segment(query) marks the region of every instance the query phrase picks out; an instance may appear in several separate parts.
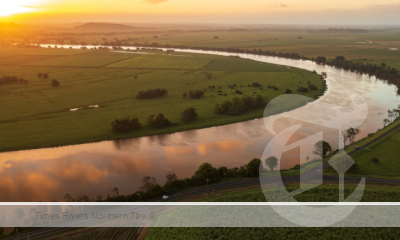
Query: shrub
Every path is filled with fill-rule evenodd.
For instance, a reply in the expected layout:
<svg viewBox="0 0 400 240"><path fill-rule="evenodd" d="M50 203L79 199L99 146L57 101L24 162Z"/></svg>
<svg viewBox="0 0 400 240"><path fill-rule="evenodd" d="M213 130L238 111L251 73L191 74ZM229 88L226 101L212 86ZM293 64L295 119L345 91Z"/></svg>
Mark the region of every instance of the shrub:
<svg viewBox="0 0 400 240"><path fill-rule="evenodd" d="M243 94L244 93L239 90L236 90L235 93L239 94Z"/></svg>
<svg viewBox="0 0 400 240"><path fill-rule="evenodd" d="M314 84L309 84L308 86L309 90L318 90L317 86L313 85Z"/></svg>
<svg viewBox="0 0 400 240"><path fill-rule="evenodd" d="M205 74L207 78L207 79L211 79L211 78L213 74L211 73L207 73Z"/></svg>
<svg viewBox="0 0 400 240"><path fill-rule="evenodd" d="M188 96L189 95L190 98L197 99L204 95L204 92L200 90L191 91L190 89Z"/></svg>
<svg viewBox="0 0 400 240"><path fill-rule="evenodd" d="M139 118L135 118L131 119L128 117L126 118L118 119L114 120L111 124L112 126L112 130L115 132L130 132L136 129L140 129L142 127L138 119Z"/></svg>
<svg viewBox="0 0 400 240"><path fill-rule="evenodd" d="M290 89L286 89L285 94L291 94L292 92Z"/></svg>
<svg viewBox="0 0 400 240"><path fill-rule="evenodd" d="M257 82L253 82L252 85L252 87L262 87L260 86L262 85Z"/></svg>
<svg viewBox="0 0 400 240"><path fill-rule="evenodd" d="M300 92L308 92L308 89L301 86L298 86L297 91Z"/></svg>
<svg viewBox="0 0 400 240"><path fill-rule="evenodd" d="M136 98L138 99L142 99L157 98L165 95L169 93L167 91L166 89L162 89L158 88L159 89L150 89L146 91L141 91L137 94Z"/></svg>
<svg viewBox="0 0 400 240"><path fill-rule="evenodd" d="M43 78L47 79L49 76L47 73L45 73L41 76L43 76Z"/></svg>
<svg viewBox="0 0 400 240"><path fill-rule="evenodd" d="M154 120L154 115L150 115L147 120L147 125L148 125L155 128L159 128L171 126L172 124L161 112Z"/></svg>
<svg viewBox="0 0 400 240"><path fill-rule="evenodd" d="M379 160L377 158L373 157L371 159L372 164L373 163L379 163Z"/></svg>
<svg viewBox="0 0 400 240"><path fill-rule="evenodd" d="M52 87L57 87L61 84L55 79L53 79L51 82Z"/></svg>
<svg viewBox="0 0 400 240"><path fill-rule="evenodd" d="M191 121L197 118L198 116L198 115L195 109L193 108L188 108L186 109L182 112L181 112L180 116L181 114L182 121L187 122Z"/></svg>
<svg viewBox="0 0 400 240"><path fill-rule="evenodd" d="M38 77L41 78L42 77L42 73L38 73Z"/></svg>

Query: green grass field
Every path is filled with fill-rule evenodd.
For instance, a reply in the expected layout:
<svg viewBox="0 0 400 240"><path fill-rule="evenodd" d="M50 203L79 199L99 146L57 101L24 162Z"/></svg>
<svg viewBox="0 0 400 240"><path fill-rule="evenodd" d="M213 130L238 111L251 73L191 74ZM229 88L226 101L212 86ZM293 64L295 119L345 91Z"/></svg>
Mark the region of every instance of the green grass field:
<svg viewBox="0 0 400 240"><path fill-rule="evenodd" d="M261 227L247 228L164 228L155 227L150 229L146 237L147 240L158 239L290 239L290 238L303 239L380 239L384 236L390 239L395 237L398 233L398 228L301 228L275 228L271 227L265 228ZM200 202L265 202L266 199L261 189L257 189L243 190L209 197L198 200ZM337 185L321 185L294 197L301 202L336 202L339 198ZM400 188L396 187L378 186L369 186L367 185L362 197L361 201L366 202L396 202L400 200ZM352 193L356 186L349 185L345 185L345 197ZM168 217L168 211L165 215L159 214L158 221L172 221ZM295 185L286 187L289 192L298 188ZM285 190L277 187L276 191ZM279 224L274 218L275 224ZM263 220L268 222L268 218Z"/></svg>
<svg viewBox="0 0 400 240"><path fill-rule="evenodd" d="M0 66L0 75L21 76L30 82L26 85L13 84L0 86L0 129L3 133L0 143L0 151L27 149L83 143L112 139L125 138L167 133L233 123L262 117L263 109L254 110L240 116L216 115L213 111L216 104L232 98L258 94L272 98L284 93L285 88L289 88L295 91L299 82L310 82L321 87L323 83L319 76L308 71L292 68L286 72L272 72L275 66L271 64L262 64L271 71L261 72L247 64L247 71L234 72L228 71L206 71L213 74L211 79L207 79L204 70L188 70L184 69L166 70L151 69L151 60L147 69L138 69L99 67L62 67L40 66ZM134 132L123 134L111 132L111 123L115 118L130 117L137 117L144 126L148 115L162 113L173 122L179 125L164 129L154 129L146 127ZM66 66L76 64L70 59L75 59L79 64L89 66L99 66L120 59L130 57L130 54L103 51L91 52L76 50L77 54L48 60L54 64ZM135 99L137 92L151 88L164 88L168 90L168 95L157 99ZM190 90L206 90L210 84L221 89L226 96L218 95L217 89L207 91L201 99L182 99L183 92ZM189 123L183 123L180 119L180 112L189 107L194 107L200 115L198 119ZM263 85L275 85L279 88L278 92L267 88L263 90L247 86L256 80ZM300 103L288 103L271 110L276 113L298 107ZM238 87L244 95L235 94L227 87L234 84L246 86L242 88ZM70 109L90 106L98 103L100 108L79 110L71 113ZM192 58L185 58L187 66L198 65L197 56ZM198 55L198 59L222 59L227 57ZM304 95L312 97L322 94L322 87L317 91L311 91ZM50 79L56 79L61 83L61 87L51 88ZM50 74L48 79L38 78L38 72ZM45 49L47 55L53 50L58 52L62 50L70 51L70 49ZM168 64L168 55L159 64ZM229 58L229 61L245 61L247 60ZM95 60L85 63L88 58ZM43 61L33 63L42 65Z"/></svg>
<svg viewBox="0 0 400 240"><path fill-rule="evenodd" d="M58 58L41 61L34 62L29 64L29 66L40 66L57 67L55 66L62 67L100 67L104 66L125 60L135 57L134 55L130 55L118 53L111 52L107 50L97 50L99 51L80 54L60 57Z"/></svg>
<svg viewBox="0 0 400 240"><path fill-rule="evenodd" d="M113 64L108 65L107 67L114 68L122 68L145 69L182 69L187 70L202 69L219 56L211 56L196 54L172 54L170 55L153 53L155 54L145 54L141 55L135 54L128 54L131 55L136 55L136 57L123 61Z"/></svg>
<svg viewBox="0 0 400 240"><path fill-rule="evenodd" d="M253 60L246 59L228 58L221 58L215 60L211 63L204 69L207 71L225 71L248 72L293 72L290 67L265 63L258 62Z"/></svg>
<svg viewBox="0 0 400 240"><path fill-rule="evenodd" d="M357 176L396 179L400 179L398 175L400 168L400 131L395 131L367 147L372 150L370 151L364 149L350 156L358 163L360 172L357 174L347 174L353 176ZM359 146L360 147L372 141L400 125L400 119L397 119L392 123L379 131L346 147L346 152L356 151L355 146ZM336 171L331 167L324 170L324 174L337 175ZM372 157L380 159L378 164L371 163L371 159ZM331 159L332 155L324 159L325 163Z"/></svg>

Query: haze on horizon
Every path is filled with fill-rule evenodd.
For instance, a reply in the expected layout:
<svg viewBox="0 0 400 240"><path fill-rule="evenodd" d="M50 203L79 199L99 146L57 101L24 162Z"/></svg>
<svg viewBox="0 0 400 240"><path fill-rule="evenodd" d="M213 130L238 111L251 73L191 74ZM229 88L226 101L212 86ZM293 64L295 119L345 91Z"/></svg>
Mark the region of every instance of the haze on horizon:
<svg viewBox="0 0 400 240"><path fill-rule="evenodd" d="M189 1L179 0L13 0L0 2L0 22L12 21L22 23L61 23L101 21L106 22L180 23L203 23L280 24L311 24L316 25L331 24L354 25L400 25L398 14L400 10L400 3L396 0L381 0L378 5L375 0L356 0L352 1L340 0L330 2L311 0L290 0L272 1L254 0L250 3L244 0L222 0L218 1L204 0L193 0Z"/></svg>

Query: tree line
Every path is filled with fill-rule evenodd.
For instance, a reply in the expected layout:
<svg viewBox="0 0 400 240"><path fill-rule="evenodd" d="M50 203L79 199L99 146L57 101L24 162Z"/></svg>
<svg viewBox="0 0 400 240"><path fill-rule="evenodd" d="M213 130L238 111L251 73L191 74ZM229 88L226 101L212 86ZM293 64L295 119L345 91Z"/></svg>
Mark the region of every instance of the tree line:
<svg viewBox="0 0 400 240"><path fill-rule="evenodd" d="M221 104L217 104L214 109L214 112L218 114L229 115L233 116L237 115L241 115L253 109L264 107L266 106L269 100L267 96L264 96L258 95L254 97L252 96L246 96L242 98L235 97L230 101L225 101Z"/></svg>
<svg viewBox="0 0 400 240"><path fill-rule="evenodd" d="M145 201L160 197L160 196L172 194L186 189L198 186L203 186L210 183L211 184L217 183L224 179L234 178L259 177L261 172L268 171L273 172L278 165L278 159L274 156L270 156L264 160L264 161L258 158L254 158L242 166L229 168L222 166L218 168L214 167L209 163L205 163L201 164L192 176L187 178L178 179L177 175L173 173L167 173L164 185L159 184L155 178L150 176L143 177L141 181L142 185L139 190L132 194L124 195L120 195L117 187L111 189L112 195L108 194L104 199L100 194L96 199L91 199L87 196L83 195L73 198L68 194L64 195L64 200L68 202L80 201L89 202L87 201L108 202L130 202ZM326 157L330 154L334 154L338 151L332 151L330 144L324 141L315 142L315 149L312 153L318 156ZM350 173L358 173L358 166L356 163L347 171ZM293 169L298 170L300 169L300 165L297 164Z"/></svg>
<svg viewBox="0 0 400 240"><path fill-rule="evenodd" d="M338 56L331 61L326 61L326 57L320 56L315 59L315 63L331 66L350 71L355 72L362 74L366 74L387 81L387 83L396 85L398 89L398 93L400 94L400 74L395 68L391 67L384 63L378 64L368 62L366 63L359 61L347 60L342 56Z"/></svg>
<svg viewBox="0 0 400 240"><path fill-rule="evenodd" d="M27 84L30 82L26 80L25 79L16 77L17 76L2 76L4 77L0 78L0 85L13 84L18 83L23 84Z"/></svg>
<svg viewBox="0 0 400 240"><path fill-rule="evenodd" d="M111 122L112 131L122 133L132 132L132 131L142 129L142 125L137 117L133 118L125 117L127 118L116 119ZM173 123L166 117L160 112L157 116L153 114L148 116L146 120L146 125L152 128L162 128L169 127L177 125L176 123ZM187 122L197 119L198 115L195 108L188 108L182 111L180 115L183 122Z"/></svg>

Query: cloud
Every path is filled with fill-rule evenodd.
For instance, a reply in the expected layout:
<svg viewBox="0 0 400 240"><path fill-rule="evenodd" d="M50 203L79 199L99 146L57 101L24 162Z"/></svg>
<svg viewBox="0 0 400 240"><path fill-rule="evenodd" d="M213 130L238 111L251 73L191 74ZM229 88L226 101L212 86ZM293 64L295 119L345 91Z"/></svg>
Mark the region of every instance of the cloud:
<svg viewBox="0 0 400 240"><path fill-rule="evenodd" d="M169 0L146 0L144 1L151 4L155 4L153 5L160 3L168 1Z"/></svg>

